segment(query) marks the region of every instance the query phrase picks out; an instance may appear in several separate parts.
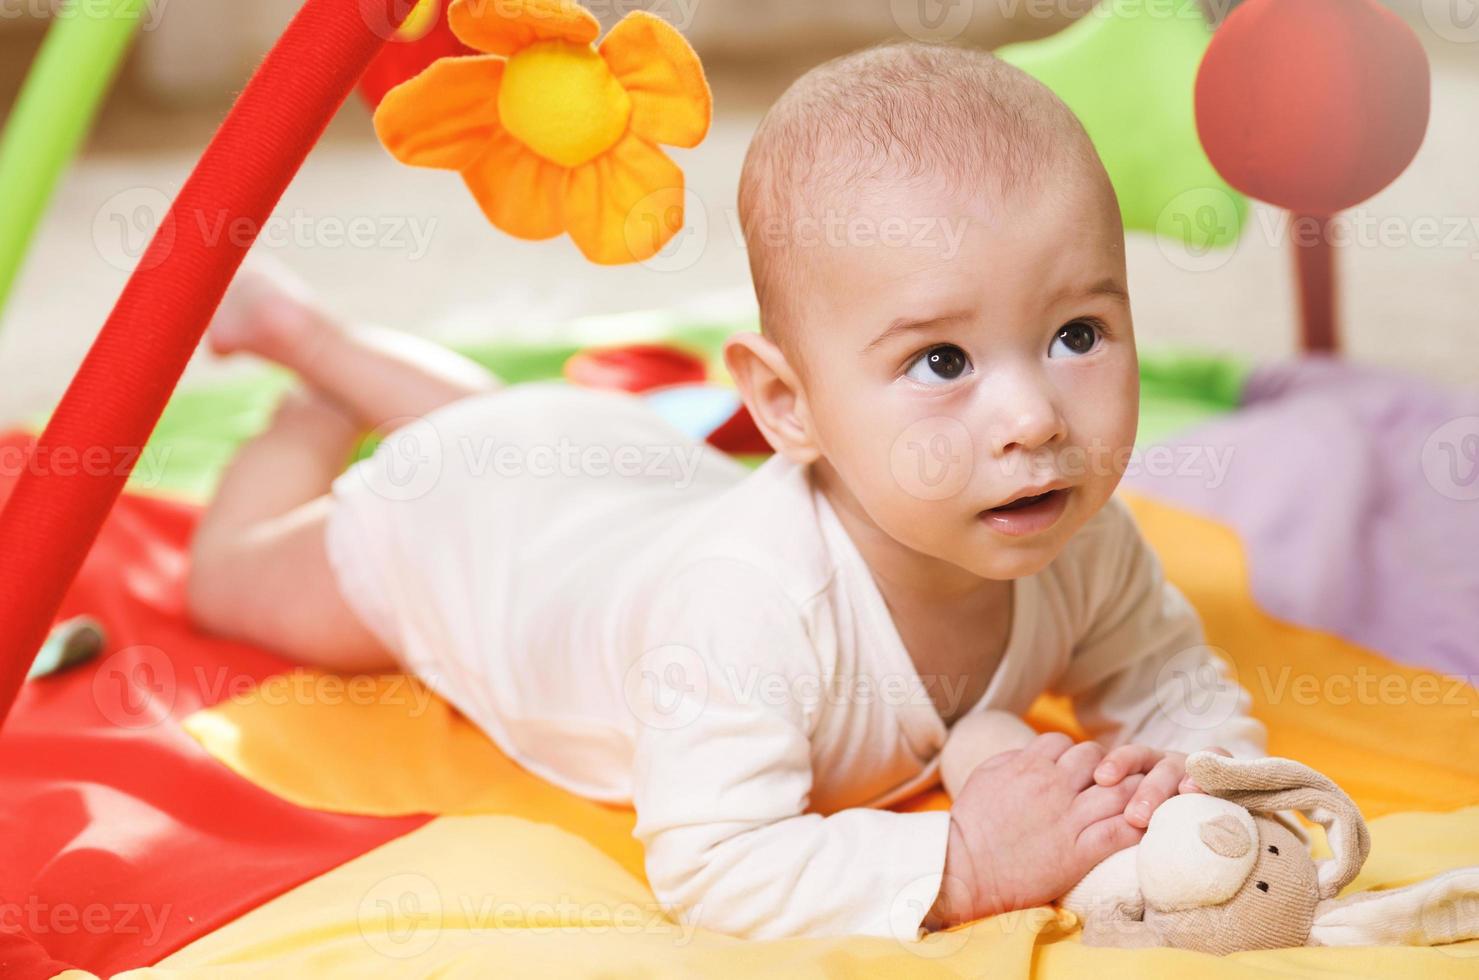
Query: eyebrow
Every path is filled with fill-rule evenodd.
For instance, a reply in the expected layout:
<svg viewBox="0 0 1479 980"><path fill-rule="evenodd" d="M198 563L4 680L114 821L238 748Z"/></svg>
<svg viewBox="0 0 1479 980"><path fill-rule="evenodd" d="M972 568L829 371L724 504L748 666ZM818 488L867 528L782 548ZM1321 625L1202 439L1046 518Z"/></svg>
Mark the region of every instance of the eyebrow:
<svg viewBox="0 0 1479 980"><path fill-rule="evenodd" d="M971 315L963 310L931 317L919 318L900 317L891 322L887 328L860 350L859 354L866 354L898 335L921 330L966 319Z"/></svg>
<svg viewBox="0 0 1479 980"><path fill-rule="evenodd" d="M898 335L934 327L969 318L971 314L965 311L960 311L922 318L900 317L891 322L888 327L860 350L860 354L866 354ZM1084 298L1096 296L1109 296L1128 305L1129 299L1127 291L1117 279L1106 277L1084 288L1070 286L1053 295L1047 305L1051 306L1070 298Z"/></svg>
<svg viewBox="0 0 1479 980"><path fill-rule="evenodd" d="M1111 277L1106 277L1084 288L1073 286L1066 287L1053 295L1048 305L1052 306L1065 299L1074 298L1084 298L1096 296L1108 296L1129 304L1129 296L1124 286L1117 280Z"/></svg>

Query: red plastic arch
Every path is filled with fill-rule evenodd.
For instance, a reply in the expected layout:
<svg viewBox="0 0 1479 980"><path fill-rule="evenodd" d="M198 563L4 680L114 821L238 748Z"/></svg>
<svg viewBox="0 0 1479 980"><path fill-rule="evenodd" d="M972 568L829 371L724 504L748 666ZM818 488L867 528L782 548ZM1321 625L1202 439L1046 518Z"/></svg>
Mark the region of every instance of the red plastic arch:
<svg viewBox="0 0 1479 980"><path fill-rule="evenodd" d="M412 0L306 0L224 120L160 227L33 450L32 459L0 516L0 724L10 709L32 658L43 642L59 606L247 249L325 128L367 66L411 10ZM211 231L237 221L253 230L250 236L218 236Z"/></svg>

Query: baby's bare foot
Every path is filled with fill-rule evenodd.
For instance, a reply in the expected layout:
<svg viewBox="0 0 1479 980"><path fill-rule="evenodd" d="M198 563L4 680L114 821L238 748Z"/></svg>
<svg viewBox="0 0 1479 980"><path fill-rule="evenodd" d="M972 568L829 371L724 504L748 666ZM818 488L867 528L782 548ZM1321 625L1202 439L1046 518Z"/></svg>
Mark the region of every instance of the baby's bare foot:
<svg viewBox="0 0 1479 980"><path fill-rule="evenodd" d="M207 339L212 351L219 356L245 351L292 368L311 355L314 339L333 327L332 320L318 307L309 289L277 262L258 260L241 268L224 297L208 329Z"/></svg>

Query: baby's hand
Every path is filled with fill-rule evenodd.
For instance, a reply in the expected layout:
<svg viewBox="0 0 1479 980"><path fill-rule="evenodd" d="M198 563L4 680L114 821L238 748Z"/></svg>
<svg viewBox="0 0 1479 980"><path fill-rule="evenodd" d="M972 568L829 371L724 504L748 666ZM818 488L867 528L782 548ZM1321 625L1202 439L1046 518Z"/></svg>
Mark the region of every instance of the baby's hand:
<svg viewBox="0 0 1479 980"><path fill-rule="evenodd" d="M1105 857L1138 842L1144 831L1127 821L1123 810L1144 777L1132 773L1107 786L1095 785L1094 772L1106 756L1103 748L1092 741L1075 744L1067 735L1052 733L1039 736L1024 748L994 756L975 768L951 809L951 825L942 890L926 925L937 928L997 913L1044 904L1063 895Z"/></svg>
<svg viewBox="0 0 1479 980"><path fill-rule="evenodd" d="M1179 793L1193 793L1202 791L1185 771L1187 753L1157 750L1143 745L1130 744L1118 747L1110 751L1094 771L1094 781L1101 786L1113 786L1133 775L1143 775L1143 779L1124 811L1125 817L1137 828L1147 828L1152 813L1162 803ZM1231 754L1218 746L1208 750L1227 756Z"/></svg>

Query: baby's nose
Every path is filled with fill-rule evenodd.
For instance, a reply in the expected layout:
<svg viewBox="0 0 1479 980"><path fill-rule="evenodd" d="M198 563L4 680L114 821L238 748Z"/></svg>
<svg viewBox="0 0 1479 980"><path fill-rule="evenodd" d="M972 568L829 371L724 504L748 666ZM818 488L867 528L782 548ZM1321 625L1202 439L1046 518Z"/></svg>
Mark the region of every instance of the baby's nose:
<svg viewBox="0 0 1479 980"><path fill-rule="evenodd" d="M991 432L992 448L996 455L1003 456L1013 451L1034 451L1066 435L1066 427L1061 414L1051 396L1041 391L1032 391L1004 403Z"/></svg>

